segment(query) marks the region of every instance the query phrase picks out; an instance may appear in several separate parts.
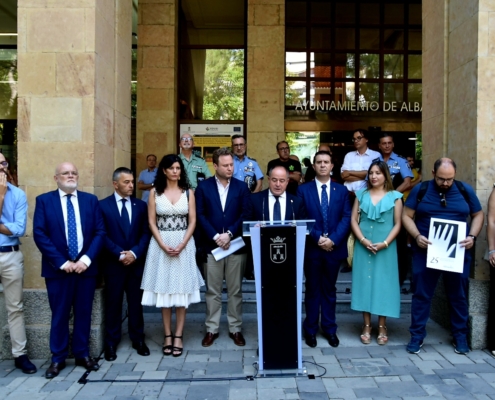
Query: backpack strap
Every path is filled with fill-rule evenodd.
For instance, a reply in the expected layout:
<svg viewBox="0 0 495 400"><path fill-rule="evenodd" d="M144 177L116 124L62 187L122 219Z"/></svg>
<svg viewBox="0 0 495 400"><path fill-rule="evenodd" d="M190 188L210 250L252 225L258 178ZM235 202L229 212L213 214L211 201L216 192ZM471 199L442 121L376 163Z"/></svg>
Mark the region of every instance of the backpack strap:
<svg viewBox="0 0 495 400"><path fill-rule="evenodd" d="M465 187L461 181L454 180L454 182L456 186L462 195L465 200L468 204L469 206L469 196L467 191ZM430 181L424 181L423 183L422 181L418 194L417 199L417 203L421 202L427 190Z"/></svg>

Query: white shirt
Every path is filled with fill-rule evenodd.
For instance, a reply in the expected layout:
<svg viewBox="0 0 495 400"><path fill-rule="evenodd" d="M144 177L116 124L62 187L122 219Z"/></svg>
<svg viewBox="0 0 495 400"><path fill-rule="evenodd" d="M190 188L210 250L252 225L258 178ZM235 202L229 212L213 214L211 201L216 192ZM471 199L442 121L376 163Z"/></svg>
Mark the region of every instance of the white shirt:
<svg viewBox="0 0 495 400"><path fill-rule="evenodd" d="M130 223L132 222L132 211L131 200L129 196L128 197L124 197L120 196L117 192L114 192L114 194L119 212L120 215L122 215L122 208L123 202L122 204L122 199L126 199L127 200L125 203L127 212L128 212Z"/></svg>
<svg viewBox="0 0 495 400"><path fill-rule="evenodd" d="M73 206L75 215L76 223L76 227L78 243L78 253L80 253L83 247L84 239L82 230L80 214L78 200L77 189L71 195L70 199ZM68 234L67 211L67 194L60 189L58 189L59 194L63 213L65 231L67 243L68 243ZM86 255L82 255L79 260L89 267L91 263L91 259ZM65 262L59 269L64 269L66 265L69 261Z"/></svg>
<svg viewBox="0 0 495 400"><path fill-rule="evenodd" d="M285 191L283 194L279 196L280 209L281 215L281 221L285 221L286 210L287 204L287 196ZM269 212L269 216L270 222L273 222L273 216L274 206L276 201L275 197L269 189L268 202Z"/></svg>
<svg viewBox="0 0 495 400"><path fill-rule="evenodd" d="M226 186L223 185L220 181L216 175L215 174L215 178L217 185L218 192L219 194L223 212L225 209L226 200L228 195L228 191L230 186L230 180L228 180L228 182Z"/></svg>
<svg viewBox="0 0 495 400"><path fill-rule="evenodd" d="M380 153L371 149L367 148L365 152L361 155L357 150L353 151L346 154L343 164L341 168L341 172L346 171L367 171L373 160L380 157ZM366 180L360 180L353 182L344 182L344 184L348 190L354 192L358 190L362 189L366 187Z"/></svg>
<svg viewBox="0 0 495 400"><path fill-rule="evenodd" d="M123 202L122 204L122 199L126 199L127 200L125 203L129 218L131 224L132 220L132 212L131 199L129 196L125 197L120 196L117 192L114 192L114 194L119 212L120 216L122 216L122 208ZM121 254L118 260L122 260L125 256L125 254ZM135 259L137 259L136 254L131 250L129 250L133 255Z"/></svg>
<svg viewBox="0 0 495 400"><path fill-rule="evenodd" d="M325 184L327 185L326 190L329 203L330 205L330 191L331 179L327 180L329 181L325 183L320 182L316 177L315 180L320 203L321 205L321 199L322 185Z"/></svg>

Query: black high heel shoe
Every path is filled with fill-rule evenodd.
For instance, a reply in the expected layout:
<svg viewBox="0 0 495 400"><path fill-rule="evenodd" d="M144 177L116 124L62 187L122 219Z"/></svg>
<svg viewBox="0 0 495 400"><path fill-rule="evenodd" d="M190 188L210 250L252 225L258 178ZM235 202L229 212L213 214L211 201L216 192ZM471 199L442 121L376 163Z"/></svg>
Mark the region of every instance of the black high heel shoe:
<svg viewBox="0 0 495 400"><path fill-rule="evenodd" d="M164 338L164 344L162 348L162 351L164 356L168 356L172 355L173 347L173 342L174 338L172 334L168 335L165 335ZM171 337L172 339L172 344L168 345L165 345L166 339L167 338L168 338Z"/></svg>
<svg viewBox="0 0 495 400"><path fill-rule="evenodd" d="M183 347L179 347L173 346L172 351L173 358L174 357L179 357L182 355L183 351ZM182 341L183 336L175 336L174 339L179 339ZM178 352L177 354L174 352Z"/></svg>

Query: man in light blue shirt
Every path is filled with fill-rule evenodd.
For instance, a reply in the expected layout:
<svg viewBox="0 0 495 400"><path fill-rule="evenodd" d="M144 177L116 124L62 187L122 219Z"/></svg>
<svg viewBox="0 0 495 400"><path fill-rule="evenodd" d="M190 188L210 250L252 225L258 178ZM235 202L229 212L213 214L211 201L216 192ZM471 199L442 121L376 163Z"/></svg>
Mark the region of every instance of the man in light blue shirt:
<svg viewBox="0 0 495 400"><path fill-rule="evenodd" d="M149 154L146 159L148 168L142 171L141 172L138 178L138 186L137 184L138 189L142 191L142 200L147 203L151 189L154 185L154 181L156 176L157 168L156 169L157 157L153 154Z"/></svg>
<svg viewBox="0 0 495 400"><path fill-rule="evenodd" d="M27 199L25 193L21 190L7 182L6 172L9 164L0 152L0 211L1 215L0 226L0 278L3 286L5 302L8 316L8 322L13 354L15 362L15 367L21 369L23 373L32 374L38 370L30 361L27 355L26 346L27 342L23 309L23 277L24 273L23 256L19 248L20 242L19 238L25 234L27 219Z"/></svg>
<svg viewBox="0 0 495 400"><path fill-rule="evenodd" d="M232 136L232 150L234 154L234 170L233 177L244 182L248 185L249 190L253 193L259 192L262 187L262 181L264 176L256 160L247 156L246 154L247 148L247 144L244 136L236 134Z"/></svg>

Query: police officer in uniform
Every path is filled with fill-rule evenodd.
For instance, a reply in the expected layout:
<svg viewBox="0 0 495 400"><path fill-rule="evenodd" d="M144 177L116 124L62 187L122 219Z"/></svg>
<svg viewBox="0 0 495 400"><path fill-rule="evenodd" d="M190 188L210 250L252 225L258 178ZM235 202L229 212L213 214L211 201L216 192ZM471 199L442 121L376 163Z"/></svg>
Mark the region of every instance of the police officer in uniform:
<svg viewBox="0 0 495 400"><path fill-rule="evenodd" d="M385 132L381 134L378 145L381 155L378 159L387 163L393 184L395 190L403 193L411 187L411 181L414 177L407 159L393 152L394 146L393 138L390 133ZM399 272L399 284L401 287L407 276L407 274L410 268L410 260L408 256L407 237L407 233L403 227L396 239L398 256Z"/></svg>
<svg viewBox="0 0 495 400"><path fill-rule="evenodd" d="M233 177L245 182L252 193L255 193L260 191L262 187L262 181L264 176L256 160L247 156L246 154L247 148L247 144L244 136L237 134L232 136L232 150L234 154L234 172Z"/></svg>
<svg viewBox="0 0 495 400"><path fill-rule="evenodd" d="M179 155L183 163L189 180L191 184L191 188L195 190L199 182L212 176L205 160L201 157L197 156L193 153L194 143L193 137L188 132L181 135L179 146L182 152Z"/></svg>

